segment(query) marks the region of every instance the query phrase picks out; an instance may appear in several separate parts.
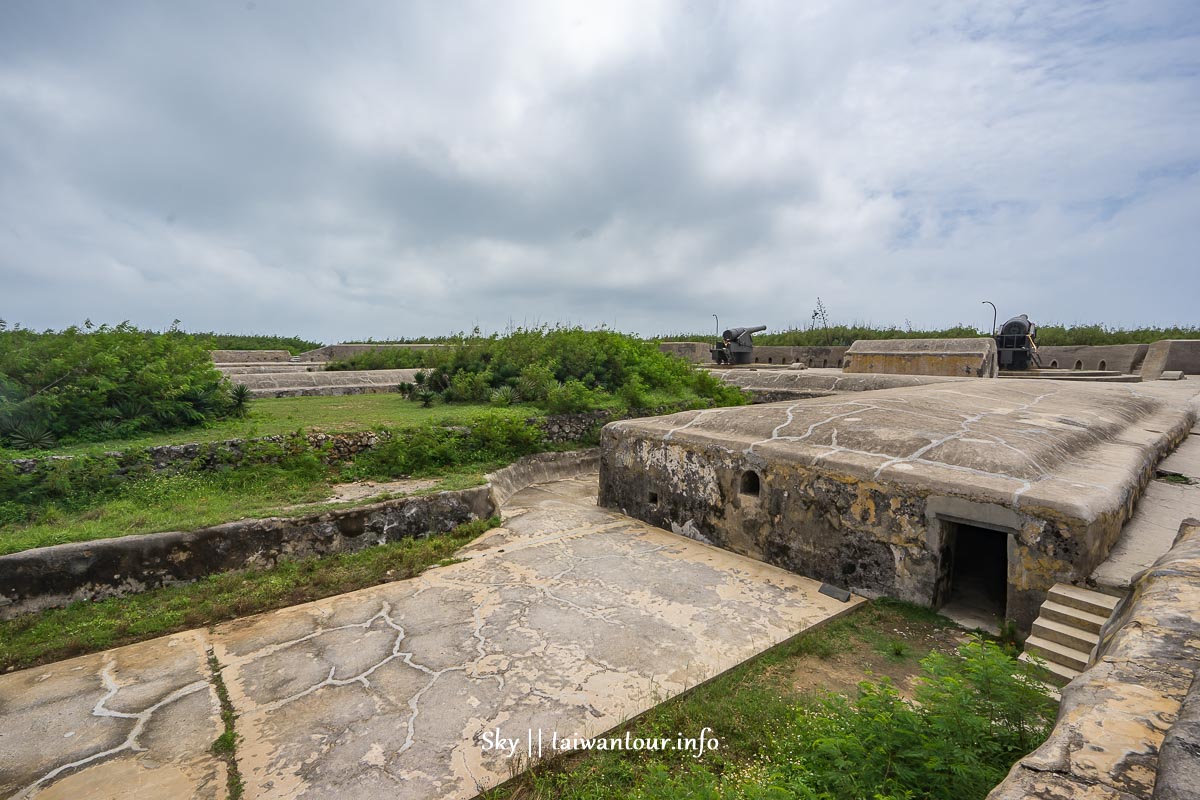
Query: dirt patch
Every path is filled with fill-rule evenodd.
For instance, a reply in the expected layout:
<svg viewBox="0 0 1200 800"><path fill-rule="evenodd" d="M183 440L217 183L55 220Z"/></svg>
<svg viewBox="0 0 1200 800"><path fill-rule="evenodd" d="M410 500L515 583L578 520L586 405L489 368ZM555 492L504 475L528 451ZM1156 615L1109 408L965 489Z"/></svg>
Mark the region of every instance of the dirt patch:
<svg viewBox="0 0 1200 800"><path fill-rule="evenodd" d="M408 479L386 482L365 481L333 485L331 494L323 500L286 507L280 510L287 511L331 503L354 502L379 497L386 495L390 498L408 495L437 486L441 479L433 478L429 479Z"/></svg>
<svg viewBox="0 0 1200 800"><path fill-rule="evenodd" d="M815 642L814 652L797 656L776 667L787 671L779 676L797 693L810 694L828 691L853 697L861 680L875 681L884 676L890 678L902 695L911 698L914 678L921 673L920 660L932 652L952 653L972 636L971 632L943 622L910 619L890 609L868 608L833 626L827 631L813 634L822 638Z"/></svg>

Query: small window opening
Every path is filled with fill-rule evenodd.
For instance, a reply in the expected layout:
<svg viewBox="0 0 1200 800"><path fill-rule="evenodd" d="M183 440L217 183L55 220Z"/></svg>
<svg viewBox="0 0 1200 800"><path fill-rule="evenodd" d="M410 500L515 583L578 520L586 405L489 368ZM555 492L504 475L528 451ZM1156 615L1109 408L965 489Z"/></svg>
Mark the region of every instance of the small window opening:
<svg viewBox="0 0 1200 800"><path fill-rule="evenodd" d="M1058 364L1057 360L1052 360L1050 363L1050 368L1054 369L1058 368Z"/></svg>
<svg viewBox="0 0 1200 800"><path fill-rule="evenodd" d="M1099 363L1098 368L1101 371L1106 371L1106 361L1102 359Z"/></svg>
<svg viewBox="0 0 1200 800"><path fill-rule="evenodd" d="M654 491L650 491L648 494L648 502L652 505L658 505L658 493Z"/></svg>
<svg viewBox="0 0 1200 800"><path fill-rule="evenodd" d="M760 479L758 474L753 471L747 471L742 475L740 483L740 494L747 495L757 496L760 492Z"/></svg>
<svg viewBox="0 0 1200 800"><path fill-rule="evenodd" d="M1078 360L1077 359L1074 366L1074 370L1082 370L1082 362Z"/></svg>

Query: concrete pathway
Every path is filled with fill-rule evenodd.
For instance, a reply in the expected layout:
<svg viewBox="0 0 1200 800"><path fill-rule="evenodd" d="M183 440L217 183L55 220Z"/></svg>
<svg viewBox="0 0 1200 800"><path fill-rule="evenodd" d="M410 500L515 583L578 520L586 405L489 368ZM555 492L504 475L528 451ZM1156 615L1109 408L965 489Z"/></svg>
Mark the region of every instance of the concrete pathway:
<svg viewBox="0 0 1200 800"><path fill-rule="evenodd" d="M223 797L226 767L209 749L222 730L207 662L210 654L221 664L242 739L236 755L249 798L467 798L506 779L536 754L539 731L547 756L553 737L592 737L796 634L855 607L818 594L818 583L595 507L596 476L539 485L515 494L505 508L505 524L463 549L464 561L403 581L69 661L0 677L0 797ZM497 732L517 743L511 755L492 746Z"/></svg>
<svg viewBox="0 0 1200 800"><path fill-rule="evenodd" d="M1182 475L1191 480L1191 484L1173 483L1162 480L1152 480L1138 502L1134 515L1122 530L1121 535L1105 561L1093 571L1091 578L1097 588L1121 594L1130 587L1132 578L1149 567L1170 549L1185 518L1200 518L1200 431L1198 427L1174 451L1158 465L1158 471Z"/></svg>

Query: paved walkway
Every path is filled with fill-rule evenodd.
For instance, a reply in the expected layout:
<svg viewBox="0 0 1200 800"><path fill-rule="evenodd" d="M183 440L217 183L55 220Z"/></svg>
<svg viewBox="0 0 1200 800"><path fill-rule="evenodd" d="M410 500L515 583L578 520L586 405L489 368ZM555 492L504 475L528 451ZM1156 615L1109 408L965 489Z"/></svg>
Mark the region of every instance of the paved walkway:
<svg viewBox="0 0 1200 800"><path fill-rule="evenodd" d="M467 798L506 779L534 737L591 737L813 625L854 608L817 593L818 583L595 507L596 476L532 486L507 503L504 524L463 550L464 561L421 576L218 626L213 631L194 631L0 677L0 796L57 798L225 796L225 766L209 749L222 730L207 661L211 653L221 664L241 736L237 757L249 798ZM516 760L490 746L498 729L503 738L517 740Z"/></svg>
<svg viewBox="0 0 1200 800"><path fill-rule="evenodd" d="M1200 518L1200 428L1196 428L1174 451L1157 466L1159 471L1183 476L1191 480L1190 484L1152 480L1138 502L1134 515L1122 530L1121 535L1105 561L1094 570L1091 577L1098 588L1122 593L1130 587L1132 578L1149 567L1170 549L1185 518Z"/></svg>

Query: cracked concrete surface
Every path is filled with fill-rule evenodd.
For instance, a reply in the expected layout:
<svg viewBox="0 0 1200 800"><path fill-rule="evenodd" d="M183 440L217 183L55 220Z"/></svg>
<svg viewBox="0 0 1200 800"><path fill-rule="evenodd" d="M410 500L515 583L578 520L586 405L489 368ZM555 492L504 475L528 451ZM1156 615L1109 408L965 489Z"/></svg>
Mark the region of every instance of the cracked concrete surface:
<svg viewBox="0 0 1200 800"><path fill-rule="evenodd" d="M208 646L222 665L242 740L236 754L249 798L467 798L508 778L513 765L504 754L485 751L483 735L499 727L504 736L524 738L528 729L561 736L594 736L800 632L855 607L818 594L819 583L658 529L595 506L595 475L534 486L514 495L505 506L505 524L462 550L463 561L402 581L220 625L210 633L194 632L0 677L0 702L5 722L0 740L0 792L22 796L56 797L65 786L136 785L138 797L222 796L224 767L208 750L221 728L204 661Z"/></svg>

